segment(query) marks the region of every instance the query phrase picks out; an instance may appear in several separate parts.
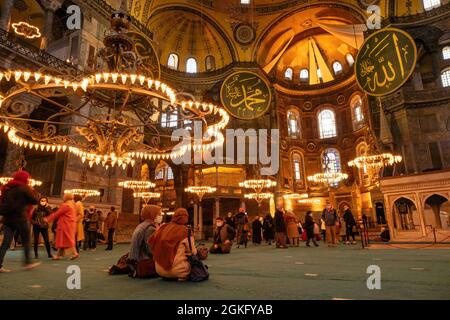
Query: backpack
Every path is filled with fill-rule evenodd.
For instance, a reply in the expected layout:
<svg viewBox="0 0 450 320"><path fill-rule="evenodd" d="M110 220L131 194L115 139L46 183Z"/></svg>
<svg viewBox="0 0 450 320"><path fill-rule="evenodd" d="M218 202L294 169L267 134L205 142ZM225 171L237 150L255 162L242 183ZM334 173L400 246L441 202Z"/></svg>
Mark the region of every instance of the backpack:
<svg viewBox="0 0 450 320"><path fill-rule="evenodd" d="M128 274L132 271L129 265L128 264L128 260L129 254L127 253L121 257L118 261L117 264L113 265L109 270L109 274L111 275L115 275Z"/></svg>

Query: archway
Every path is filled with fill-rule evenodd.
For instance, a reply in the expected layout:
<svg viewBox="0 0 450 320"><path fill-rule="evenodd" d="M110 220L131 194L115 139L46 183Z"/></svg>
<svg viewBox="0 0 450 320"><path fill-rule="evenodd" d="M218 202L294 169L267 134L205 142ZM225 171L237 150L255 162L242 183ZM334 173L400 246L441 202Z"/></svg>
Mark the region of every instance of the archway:
<svg viewBox="0 0 450 320"><path fill-rule="evenodd" d="M433 194L425 200L425 204L424 208L425 210L425 218L427 222L432 225L438 229L445 229L450 228L449 223L450 203L447 198L441 195L437 194ZM429 214L431 209L431 218Z"/></svg>
<svg viewBox="0 0 450 320"><path fill-rule="evenodd" d="M397 230L408 231L415 230L416 226L420 225L420 219L417 210L416 204L411 200L405 197L401 197L395 201L393 206L394 226Z"/></svg>
<svg viewBox="0 0 450 320"><path fill-rule="evenodd" d="M375 203L375 208L376 214L377 224L381 225L382 224L386 224L385 212L384 203L380 201L376 202Z"/></svg>

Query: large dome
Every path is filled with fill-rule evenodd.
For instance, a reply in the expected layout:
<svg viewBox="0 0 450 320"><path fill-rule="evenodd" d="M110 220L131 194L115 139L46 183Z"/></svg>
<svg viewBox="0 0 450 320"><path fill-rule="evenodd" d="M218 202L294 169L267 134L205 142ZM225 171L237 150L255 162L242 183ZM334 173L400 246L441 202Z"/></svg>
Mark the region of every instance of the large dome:
<svg viewBox="0 0 450 320"><path fill-rule="evenodd" d="M174 54L178 57L178 61L176 69L180 71L186 71L186 63L188 59L193 58L196 60L198 67L197 72L204 72L219 69L231 63L234 55L232 51L232 46L226 38L225 34L217 27L212 19L196 11L185 8L173 9L169 10L161 10L154 12L148 23L148 27L153 33L156 44L158 48L158 53L160 60L163 65L167 65L170 54ZM210 64L207 66L206 60L209 59Z"/></svg>

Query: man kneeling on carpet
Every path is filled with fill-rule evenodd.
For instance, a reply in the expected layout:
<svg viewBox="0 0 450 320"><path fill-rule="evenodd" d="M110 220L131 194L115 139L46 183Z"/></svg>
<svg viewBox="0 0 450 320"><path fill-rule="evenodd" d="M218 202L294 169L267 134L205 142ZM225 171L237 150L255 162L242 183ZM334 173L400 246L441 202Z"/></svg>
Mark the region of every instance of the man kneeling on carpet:
<svg viewBox="0 0 450 320"><path fill-rule="evenodd" d="M213 254L216 253L221 253L226 254L230 253L232 245L232 240L234 239L235 233L234 229L230 225L226 224L222 217L218 217L216 220L216 227L214 231L213 238L213 244L209 252Z"/></svg>
<svg viewBox="0 0 450 320"><path fill-rule="evenodd" d="M195 246L194 237L189 235L188 226L187 227L189 216L185 208L177 208L173 216L171 222L163 225L150 237L149 242L150 247L155 263L157 273L162 277L166 279L182 281L189 280L191 273L191 265L187 256L191 254L197 255L197 250Z"/></svg>

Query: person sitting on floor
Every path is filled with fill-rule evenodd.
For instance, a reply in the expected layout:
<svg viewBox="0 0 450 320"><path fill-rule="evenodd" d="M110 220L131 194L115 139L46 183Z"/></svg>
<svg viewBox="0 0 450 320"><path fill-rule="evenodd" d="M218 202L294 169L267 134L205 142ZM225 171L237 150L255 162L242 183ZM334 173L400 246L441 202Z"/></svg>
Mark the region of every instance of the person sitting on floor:
<svg viewBox="0 0 450 320"><path fill-rule="evenodd" d="M225 223L223 217L218 217L216 220L216 227L214 231L213 238L213 244L210 250L210 253L215 254L215 253L219 254L220 253L227 254L231 252L232 242L235 232L233 228L229 225Z"/></svg>
<svg viewBox="0 0 450 320"><path fill-rule="evenodd" d="M158 224L162 222L161 207L154 205L147 205L142 208L141 213L141 218L143 221L136 228L133 233L131 238L131 242L129 254L129 260L132 262L137 263L145 259L150 259L152 256L150 248L148 241L155 231L156 231Z"/></svg>
<svg viewBox="0 0 450 320"><path fill-rule="evenodd" d="M163 225L150 237L149 242L150 247L155 263L157 273L162 277L166 279L182 281L188 280L191 272L191 266L186 255L190 254L197 255L193 234L189 238L187 225L189 218L188 212L183 208L177 208L173 216L171 222ZM193 248L191 253L190 246Z"/></svg>

